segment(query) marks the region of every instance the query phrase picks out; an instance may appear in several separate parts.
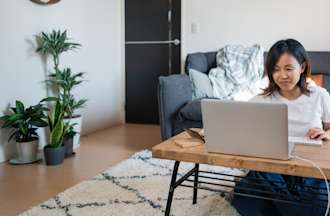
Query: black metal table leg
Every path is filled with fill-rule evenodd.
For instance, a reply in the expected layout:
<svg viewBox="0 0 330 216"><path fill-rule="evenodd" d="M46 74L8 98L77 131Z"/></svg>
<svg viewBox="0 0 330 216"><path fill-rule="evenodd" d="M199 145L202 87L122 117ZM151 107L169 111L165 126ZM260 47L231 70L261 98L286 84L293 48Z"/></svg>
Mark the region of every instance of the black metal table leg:
<svg viewBox="0 0 330 216"><path fill-rule="evenodd" d="M196 204L197 202L197 198L198 182L198 178L199 168L199 164L195 164L195 173L194 180L193 195L193 204Z"/></svg>
<svg viewBox="0 0 330 216"><path fill-rule="evenodd" d="M179 161L175 161L174 167L173 169L171 181L169 191L167 203L166 205L165 216L169 216L172 202L173 198L174 191L175 187L176 180L178 168L180 163Z"/></svg>

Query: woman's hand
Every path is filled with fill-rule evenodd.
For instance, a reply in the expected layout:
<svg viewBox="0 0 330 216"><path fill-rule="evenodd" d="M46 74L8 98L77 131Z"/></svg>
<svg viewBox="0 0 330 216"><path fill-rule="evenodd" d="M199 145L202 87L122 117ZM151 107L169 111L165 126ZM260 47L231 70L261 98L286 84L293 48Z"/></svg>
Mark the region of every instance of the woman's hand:
<svg viewBox="0 0 330 216"><path fill-rule="evenodd" d="M315 139L320 140L329 139L329 134L327 132L320 128L311 128L311 130L310 128L306 134L307 137L311 139Z"/></svg>

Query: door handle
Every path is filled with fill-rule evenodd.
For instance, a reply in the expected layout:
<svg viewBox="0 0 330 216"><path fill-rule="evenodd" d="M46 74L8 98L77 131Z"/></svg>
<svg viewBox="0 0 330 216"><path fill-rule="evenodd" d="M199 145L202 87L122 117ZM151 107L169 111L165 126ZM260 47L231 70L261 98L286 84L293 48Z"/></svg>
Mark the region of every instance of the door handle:
<svg viewBox="0 0 330 216"><path fill-rule="evenodd" d="M173 39L175 40L161 41L126 41L125 44L172 44L176 45L176 46L180 44L182 42L178 39Z"/></svg>

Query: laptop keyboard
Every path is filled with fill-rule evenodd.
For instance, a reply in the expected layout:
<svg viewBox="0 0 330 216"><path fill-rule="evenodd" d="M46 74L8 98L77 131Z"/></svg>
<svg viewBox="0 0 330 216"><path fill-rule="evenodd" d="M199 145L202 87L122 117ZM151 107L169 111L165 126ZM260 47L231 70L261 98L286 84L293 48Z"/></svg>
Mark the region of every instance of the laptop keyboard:
<svg viewBox="0 0 330 216"><path fill-rule="evenodd" d="M310 138L304 137L297 137L289 136L288 141L291 143L299 144L316 145L322 145L322 140L308 139Z"/></svg>

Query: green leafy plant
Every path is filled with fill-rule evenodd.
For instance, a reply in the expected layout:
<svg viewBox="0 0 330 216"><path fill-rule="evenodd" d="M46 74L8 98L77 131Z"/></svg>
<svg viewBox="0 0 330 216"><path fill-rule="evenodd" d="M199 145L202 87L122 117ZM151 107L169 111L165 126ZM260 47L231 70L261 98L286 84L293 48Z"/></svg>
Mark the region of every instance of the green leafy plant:
<svg viewBox="0 0 330 216"><path fill-rule="evenodd" d="M65 117L69 117L69 118L73 117L74 113L75 110L84 107L85 104L87 100L85 99L76 100L72 92L73 89L84 81L82 78L83 78L84 73L82 72L74 74L71 70L70 68L65 68L64 70L60 70L56 73L53 73L49 75L51 79L47 80L47 82L57 86L59 87L59 99L62 103L64 107L65 115Z"/></svg>
<svg viewBox="0 0 330 216"><path fill-rule="evenodd" d="M52 113L48 117L48 123L50 130L50 136L49 145L47 145L54 148L63 146L63 141L65 134L66 129L66 125L64 122L64 110L62 104L58 101L56 101L55 107Z"/></svg>
<svg viewBox="0 0 330 216"><path fill-rule="evenodd" d="M35 131L40 127L44 127L48 126L46 120L47 116L43 112L49 110L40 103L36 105L25 108L24 104L21 101L17 100L15 106L16 107L11 107L11 113L7 115L2 116L0 119L3 123L2 128L12 128L8 141L14 138L16 142L28 142L37 139L38 135Z"/></svg>
<svg viewBox="0 0 330 216"><path fill-rule="evenodd" d="M58 69L60 57L61 54L70 50L74 50L82 45L78 43L71 42L67 35L67 31L66 30L62 32L59 29L58 31L54 30L51 33L41 32L41 34L36 36L37 37L38 47L35 51L40 52L45 55L51 55L53 59L55 71L59 70Z"/></svg>
<svg viewBox="0 0 330 216"><path fill-rule="evenodd" d="M76 124L77 123L71 124L68 123L67 128L66 126L65 136L72 138L78 133L74 130L74 127Z"/></svg>
<svg viewBox="0 0 330 216"><path fill-rule="evenodd" d="M54 65L54 72L49 75L50 79L45 81L57 90L57 94L58 100L60 100L64 108L65 117L72 118L76 109L84 107L87 100L85 99L77 100L72 93L72 89L77 86L81 84L84 80L82 79L85 73L72 73L71 68L66 68L62 70L59 68L60 56L63 52L76 49L76 48L81 47L81 44L72 42L70 40L67 36L67 31L57 31L53 30L52 32L48 33L43 32L37 36L37 41L39 45L36 51L41 53L44 55L51 55L53 59ZM46 99L43 101L49 101L54 100L54 96Z"/></svg>

